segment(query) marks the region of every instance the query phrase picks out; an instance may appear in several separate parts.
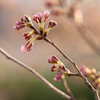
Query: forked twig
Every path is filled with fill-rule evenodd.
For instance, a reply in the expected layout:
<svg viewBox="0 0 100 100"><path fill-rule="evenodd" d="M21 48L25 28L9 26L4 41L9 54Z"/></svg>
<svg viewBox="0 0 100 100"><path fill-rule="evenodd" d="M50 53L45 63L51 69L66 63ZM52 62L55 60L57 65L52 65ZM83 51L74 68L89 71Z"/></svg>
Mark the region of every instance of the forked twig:
<svg viewBox="0 0 100 100"><path fill-rule="evenodd" d="M94 94L96 99L96 100L100 100L99 96L98 91L94 89L94 88L87 79L82 73L79 69L76 63L77 62L75 62L64 53L55 43L46 38L44 38L45 41L49 43L57 49L63 56L65 58L74 66L80 75L80 76L85 82L85 83Z"/></svg>

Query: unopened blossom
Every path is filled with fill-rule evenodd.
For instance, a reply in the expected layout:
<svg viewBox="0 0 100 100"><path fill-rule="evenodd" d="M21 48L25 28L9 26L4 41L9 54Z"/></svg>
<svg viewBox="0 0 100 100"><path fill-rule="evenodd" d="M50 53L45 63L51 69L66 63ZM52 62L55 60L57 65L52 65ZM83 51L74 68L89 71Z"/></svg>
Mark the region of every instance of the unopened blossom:
<svg viewBox="0 0 100 100"><path fill-rule="evenodd" d="M50 70L53 72L58 70L60 68L56 65L52 65Z"/></svg>
<svg viewBox="0 0 100 100"><path fill-rule="evenodd" d="M43 12L45 13L43 14L44 16L44 23L46 20L49 16L49 11L47 10Z"/></svg>
<svg viewBox="0 0 100 100"><path fill-rule="evenodd" d="M33 36L35 34L34 31L29 31L31 32L27 32L23 34L24 39L26 40L30 40Z"/></svg>
<svg viewBox="0 0 100 100"><path fill-rule="evenodd" d="M49 20L48 28L51 28L57 25L57 22L52 20L50 22Z"/></svg>
<svg viewBox="0 0 100 100"><path fill-rule="evenodd" d="M83 75L87 77L91 74L91 70L87 67L85 65L81 65L79 68Z"/></svg>
<svg viewBox="0 0 100 100"><path fill-rule="evenodd" d="M53 64L57 64L59 60L58 59L56 56L52 56L46 60L48 61L48 62Z"/></svg>
<svg viewBox="0 0 100 100"><path fill-rule="evenodd" d="M32 43L28 45L28 46L24 44L21 46L21 51L24 53L28 52L32 50Z"/></svg>
<svg viewBox="0 0 100 100"><path fill-rule="evenodd" d="M38 22L37 17L38 19L37 15L33 15L33 19L37 24Z"/></svg>
<svg viewBox="0 0 100 100"><path fill-rule="evenodd" d="M37 18L39 22L40 24L42 19L42 14L41 13L37 13Z"/></svg>
<svg viewBox="0 0 100 100"><path fill-rule="evenodd" d="M59 82L61 79L61 73L57 73L54 79L54 81Z"/></svg>
<svg viewBox="0 0 100 100"><path fill-rule="evenodd" d="M13 29L18 30L25 27L25 25L21 25L23 24L15 26L14 25Z"/></svg>

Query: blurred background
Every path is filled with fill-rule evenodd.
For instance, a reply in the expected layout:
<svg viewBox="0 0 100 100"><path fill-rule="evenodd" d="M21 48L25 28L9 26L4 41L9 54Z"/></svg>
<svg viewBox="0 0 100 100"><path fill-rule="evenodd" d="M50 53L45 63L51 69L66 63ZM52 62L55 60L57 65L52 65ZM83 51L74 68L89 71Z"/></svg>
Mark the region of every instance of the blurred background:
<svg viewBox="0 0 100 100"><path fill-rule="evenodd" d="M44 41L37 41L33 46L33 50L30 52L25 54L21 52L20 48L22 44L25 44L26 42L23 38L22 34L25 32L29 31L31 29L25 28L24 28L19 31L16 31L12 28L15 24L15 22L25 15L28 15L32 17L33 15L38 13L39 12L43 13L47 8L46 8L44 4L46 0L0 0L0 47L7 51L10 54L23 62L33 68L42 75L53 84L60 89L64 91L65 91L62 85L62 82L54 82L53 78L55 77L55 73L52 73L50 70L51 65L47 63L47 57L49 57L52 55L56 55L66 66L69 69L73 72L77 72L76 71L72 65L65 59L63 57L56 49ZM36 77L32 74L20 66L9 60L4 56L0 53L0 100L66 100L54 92ZM47 22L52 19L53 20L57 21L57 27L53 28L50 32L48 36L49 39L53 41L73 60L79 65L85 65L91 68L95 67L99 72L100 68L100 56L95 53L79 34L70 20L64 16L60 15L62 16L51 16L49 17ZM84 0L83 4L82 2L82 7L84 15L84 25L92 32L94 37L99 45L100 43L100 0ZM70 88L77 100L94 100L94 96L93 94L87 87L84 83L83 80L77 77L68 77L66 79ZM33 22L36 27L38 29L38 25L34 22Z"/></svg>

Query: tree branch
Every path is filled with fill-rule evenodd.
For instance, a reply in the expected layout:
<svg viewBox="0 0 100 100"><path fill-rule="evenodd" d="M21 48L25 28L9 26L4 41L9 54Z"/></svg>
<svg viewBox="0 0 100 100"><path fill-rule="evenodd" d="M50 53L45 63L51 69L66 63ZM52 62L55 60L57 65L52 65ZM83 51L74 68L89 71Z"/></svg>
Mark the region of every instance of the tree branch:
<svg viewBox="0 0 100 100"><path fill-rule="evenodd" d="M98 91L94 89L94 88L87 79L82 73L79 69L76 63L77 62L75 62L64 53L58 46L47 38L44 38L44 40L56 48L63 56L65 58L73 65L80 75L80 76L85 82L85 83L92 92L94 93L96 100L99 100L99 96Z"/></svg>
<svg viewBox="0 0 100 100"><path fill-rule="evenodd" d="M8 57L6 58L14 62L19 65L33 74L37 77L42 81L49 87L54 91L60 95L64 97L69 100L71 100L71 97L63 92L63 91L60 90L53 85L42 76L37 72L33 69L19 60L13 57L1 48L0 47L0 51L4 56Z"/></svg>

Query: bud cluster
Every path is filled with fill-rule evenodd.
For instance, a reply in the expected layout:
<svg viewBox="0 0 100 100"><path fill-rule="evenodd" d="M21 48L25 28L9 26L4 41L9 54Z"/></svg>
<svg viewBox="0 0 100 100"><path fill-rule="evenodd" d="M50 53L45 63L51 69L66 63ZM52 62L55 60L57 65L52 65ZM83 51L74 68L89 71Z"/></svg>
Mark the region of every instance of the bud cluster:
<svg viewBox="0 0 100 100"><path fill-rule="evenodd" d="M93 85L96 89L100 88L100 73L98 72L97 74L96 69L92 68L94 69L90 69L84 65L81 65L79 68L81 72L82 72L84 76L90 78L91 81Z"/></svg>
<svg viewBox="0 0 100 100"><path fill-rule="evenodd" d="M44 25L46 21L49 16L49 11L46 10L46 12L45 10L43 16L40 12L35 15L33 15L33 22L34 20L37 24L38 22L39 27L39 31L33 26L31 18L25 15L22 19L21 17L21 20L16 22L16 26L12 27L16 30L19 30L25 27L26 26L32 29L32 31L27 32L23 33L23 38L27 41L29 41L27 43L22 45L21 50L24 54L25 53L28 52L32 50L32 47L35 41L37 40L41 40L47 36L50 29L52 29L55 25L56 27L57 22L52 20L50 21L49 22L47 27L48 28L44 30ZM42 23L42 19L44 17L43 21Z"/></svg>
<svg viewBox="0 0 100 100"><path fill-rule="evenodd" d="M56 74L54 80L55 81L59 82L61 79L62 71L64 75L69 76L67 75L71 72L69 70L65 68L64 64L55 56L51 56L50 58L47 58L48 63L54 64L52 65L50 70L52 71L50 72L60 72Z"/></svg>

